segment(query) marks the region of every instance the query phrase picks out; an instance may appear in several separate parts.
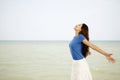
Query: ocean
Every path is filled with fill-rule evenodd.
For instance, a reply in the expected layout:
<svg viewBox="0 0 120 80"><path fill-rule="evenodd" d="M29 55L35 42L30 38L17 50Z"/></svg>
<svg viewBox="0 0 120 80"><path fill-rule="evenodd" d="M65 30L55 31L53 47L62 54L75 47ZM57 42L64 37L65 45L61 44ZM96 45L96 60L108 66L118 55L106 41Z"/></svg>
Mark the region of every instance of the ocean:
<svg viewBox="0 0 120 80"><path fill-rule="evenodd" d="M0 41L0 80L70 80L71 68L72 62L72 58L69 49L69 42L71 41ZM120 80L120 41L91 41L91 42L107 52L112 53L114 58L116 59L116 63L112 64L108 62L104 56L95 51L91 49L90 48L91 54L91 55L86 58L87 62L88 62L93 79L94 80Z"/></svg>

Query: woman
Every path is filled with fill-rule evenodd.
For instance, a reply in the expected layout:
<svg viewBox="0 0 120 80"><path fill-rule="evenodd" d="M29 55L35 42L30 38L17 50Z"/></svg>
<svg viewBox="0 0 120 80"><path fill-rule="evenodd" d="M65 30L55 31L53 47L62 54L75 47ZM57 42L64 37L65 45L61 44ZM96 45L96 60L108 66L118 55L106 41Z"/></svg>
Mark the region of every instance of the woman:
<svg viewBox="0 0 120 80"><path fill-rule="evenodd" d="M95 45L89 42L89 30L86 24L83 23L83 24L76 25L74 28L75 32L75 36L72 41L71 41L69 45L71 54L73 59L72 69L71 80L92 80L92 77L90 72L89 69L88 65L85 58L90 54L89 49L89 47L93 49L94 50L95 50L105 56L108 61L114 63L115 61L115 60L112 56L112 54L110 54L104 51Z"/></svg>

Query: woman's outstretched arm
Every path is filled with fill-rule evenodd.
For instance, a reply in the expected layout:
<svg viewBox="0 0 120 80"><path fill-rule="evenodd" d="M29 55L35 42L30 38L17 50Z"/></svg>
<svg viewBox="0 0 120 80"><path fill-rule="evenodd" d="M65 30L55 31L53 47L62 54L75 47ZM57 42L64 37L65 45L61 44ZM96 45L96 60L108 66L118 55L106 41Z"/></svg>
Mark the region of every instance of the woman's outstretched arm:
<svg viewBox="0 0 120 80"><path fill-rule="evenodd" d="M96 51L104 55L108 60L110 62L114 63L115 61L115 60L112 56L112 54L110 54L101 49L95 45L91 43L86 39L85 40L84 38L83 43L91 48Z"/></svg>

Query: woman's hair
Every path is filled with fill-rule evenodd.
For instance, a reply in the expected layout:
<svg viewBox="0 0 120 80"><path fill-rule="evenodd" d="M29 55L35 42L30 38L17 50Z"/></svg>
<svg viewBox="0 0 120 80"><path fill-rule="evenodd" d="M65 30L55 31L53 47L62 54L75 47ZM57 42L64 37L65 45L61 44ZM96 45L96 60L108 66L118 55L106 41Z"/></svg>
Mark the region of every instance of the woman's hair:
<svg viewBox="0 0 120 80"><path fill-rule="evenodd" d="M89 30L87 25L83 23L81 29L82 30L78 33L84 35L87 40L89 41ZM90 52L89 51L89 47L86 45L82 43L83 47L82 45L82 53L84 57L88 57L87 56Z"/></svg>

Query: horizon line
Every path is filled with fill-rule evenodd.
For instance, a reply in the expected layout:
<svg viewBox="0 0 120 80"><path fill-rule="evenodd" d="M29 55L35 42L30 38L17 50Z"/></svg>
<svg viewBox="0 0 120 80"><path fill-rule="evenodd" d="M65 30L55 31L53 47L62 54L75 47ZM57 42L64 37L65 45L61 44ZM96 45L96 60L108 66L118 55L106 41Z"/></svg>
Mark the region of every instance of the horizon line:
<svg viewBox="0 0 120 80"><path fill-rule="evenodd" d="M1 41L72 41L70 40L0 40ZM89 40L92 41L120 41L120 40Z"/></svg>

